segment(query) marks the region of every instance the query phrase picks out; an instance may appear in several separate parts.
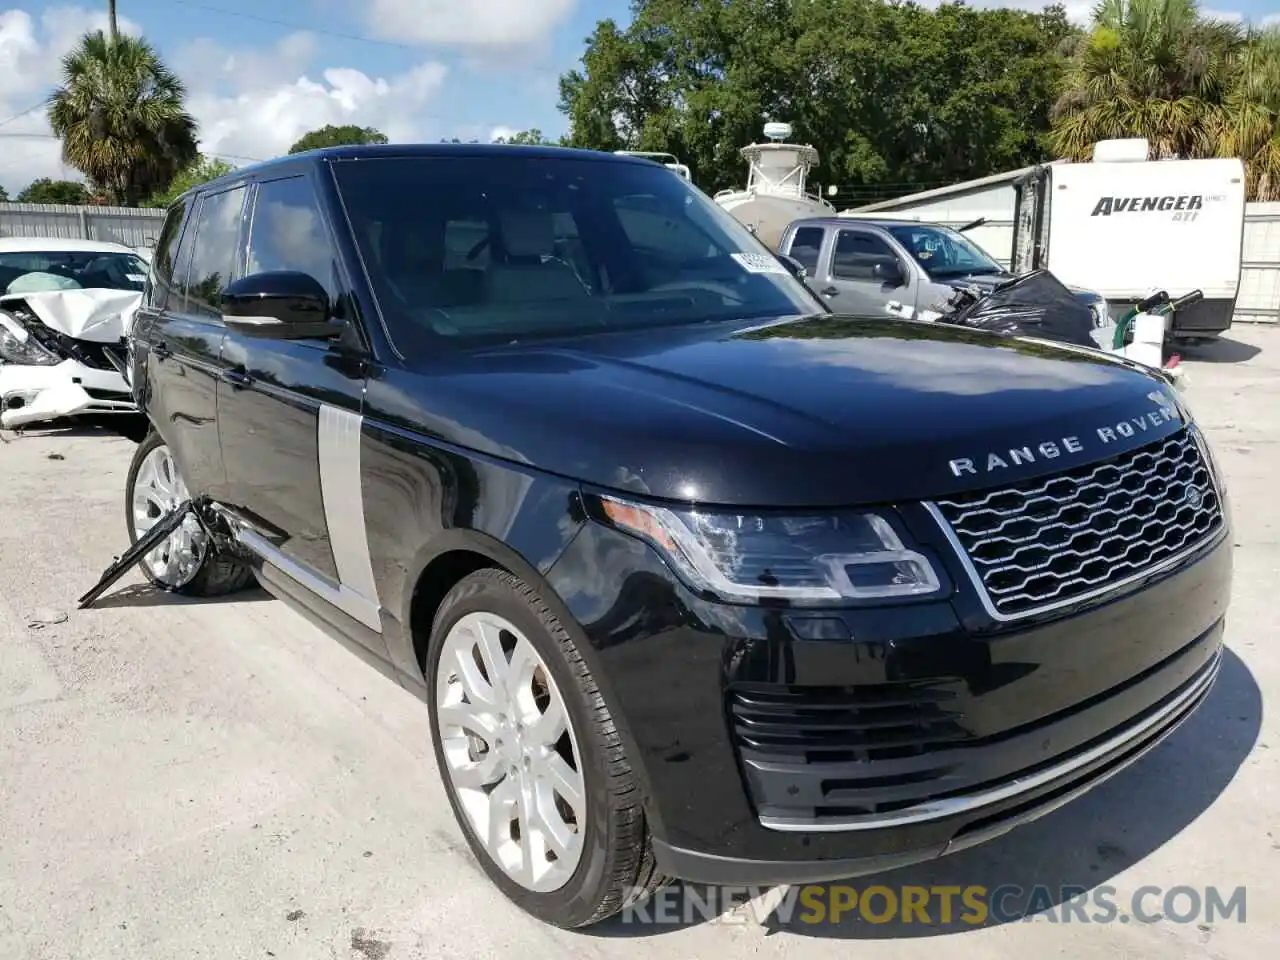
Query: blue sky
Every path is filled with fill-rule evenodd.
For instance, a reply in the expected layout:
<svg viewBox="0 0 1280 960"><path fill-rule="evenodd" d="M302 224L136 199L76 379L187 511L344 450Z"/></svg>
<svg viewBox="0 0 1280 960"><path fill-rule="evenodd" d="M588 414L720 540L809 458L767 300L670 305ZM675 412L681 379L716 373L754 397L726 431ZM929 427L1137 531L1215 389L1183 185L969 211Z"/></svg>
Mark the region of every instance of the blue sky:
<svg viewBox="0 0 1280 960"><path fill-rule="evenodd" d="M117 0L124 30L146 35L189 86L188 106L200 125L203 151L239 162L278 155L306 131L331 122L376 126L396 141L487 138L509 131L534 127L555 138L566 126L556 107L558 75L579 62L585 38L601 18L629 19L628 0L155 0ZM60 164L58 146L39 107L58 78L58 59L84 31L105 24L106 0L0 0L0 184L13 193L38 176L76 176ZM1215 0L1207 5L1232 18L1257 21L1280 14L1280 0ZM1043 0L974 0L977 6L1039 7ZM1075 18L1086 18L1091 0L1068 0L1068 10Z"/></svg>
<svg viewBox="0 0 1280 960"><path fill-rule="evenodd" d="M524 34L535 38L517 48L479 43L463 37L398 41L394 30L371 23L374 4L358 0L271 0L268 4L251 0L118 0L121 13L138 22L164 52L177 50L194 37L208 38L228 48L265 48L293 33L308 31L316 36L314 67L348 66L373 77L392 77L426 61L443 63L451 70L442 95L429 111L446 136L495 126L538 127L557 136L565 127L557 108L557 77L580 60L584 39L600 19L612 17L625 21L629 16L629 0L500 0L490 5L496 18L511 8L544 5L552 10L539 23L531 24ZM429 17L440 7L484 12L485 3L465 2L434 3L429 0L393 0L388 4ZM34 11L58 4L58 0L18 5Z"/></svg>
<svg viewBox="0 0 1280 960"><path fill-rule="evenodd" d="M305 131L332 122L376 126L395 140L492 137L505 131L537 127L553 138L566 128L557 108L559 74L578 63L585 39L600 18L628 18L629 0L257 0L118 0L123 30L146 35L189 86L188 106L200 124L204 151L238 161L276 156ZM58 59L84 31L105 24L106 0L0 0L0 184L14 192L38 176L75 176L62 167L42 109L21 113L44 99L56 81Z"/></svg>

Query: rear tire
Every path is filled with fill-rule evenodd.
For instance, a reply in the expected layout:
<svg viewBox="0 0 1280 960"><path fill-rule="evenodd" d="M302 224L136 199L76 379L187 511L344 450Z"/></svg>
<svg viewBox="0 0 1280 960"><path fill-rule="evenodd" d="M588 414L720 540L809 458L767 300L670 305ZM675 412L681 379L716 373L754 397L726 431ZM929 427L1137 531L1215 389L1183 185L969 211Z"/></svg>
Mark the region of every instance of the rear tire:
<svg viewBox="0 0 1280 960"><path fill-rule="evenodd" d="M613 719L581 654L561 623L527 584L504 570L484 569L466 576L447 594L436 615L428 645L426 669L434 751L449 800L466 840L491 881L514 903L542 921L567 929L591 925L616 913L668 882L657 873L638 786Z"/></svg>
<svg viewBox="0 0 1280 960"><path fill-rule="evenodd" d="M224 595L243 589L253 582L253 574L249 566L217 550L190 517L188 522L139 564L144 576L153 584L165 590L186 595L208 597ZM152 431L137 445L126 479L125 504L127 530L131 545L170 509L188 497L188 492L172 453L158 433Z"/></svg>

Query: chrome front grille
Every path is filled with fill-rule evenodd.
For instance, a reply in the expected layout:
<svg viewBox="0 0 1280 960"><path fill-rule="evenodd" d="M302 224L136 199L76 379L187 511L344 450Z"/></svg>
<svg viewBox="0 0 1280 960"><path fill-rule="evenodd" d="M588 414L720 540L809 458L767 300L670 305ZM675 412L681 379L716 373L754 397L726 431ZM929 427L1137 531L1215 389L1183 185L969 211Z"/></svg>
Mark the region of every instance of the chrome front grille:
<svg viewBox="0 0 1280 960"><path fill-rule="evenodd" d="M935 501L934 512L949 528L958 547L963 550L993 612L1000 619L1022 617L1103 592L1179 555L1218 530L1223 522L1222 504L1201 450L1188 429L1176 435L1109 460L1023 484Z"/></svg>

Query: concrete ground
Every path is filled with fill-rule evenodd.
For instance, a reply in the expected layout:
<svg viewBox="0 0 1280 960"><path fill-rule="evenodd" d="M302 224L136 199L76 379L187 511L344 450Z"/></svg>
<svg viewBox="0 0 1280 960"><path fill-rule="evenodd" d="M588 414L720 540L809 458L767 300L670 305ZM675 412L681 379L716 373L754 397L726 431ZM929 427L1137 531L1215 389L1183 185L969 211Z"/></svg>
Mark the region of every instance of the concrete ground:
<svg viewBox="0 0 1280 960"><path fill-rule="evenodd" d="M449 813L430 750L425 708L282 606L259 592L222 602L184 602L144 589L132 574L93 610L75 611L75 599L124 546L123 486L132 444L95 429L1 436L0 461L0 956L22 960L65 958L337 958L627 957L948 958L1262 958L1280 941L1280 719L1263 705L1280 693L1276 607L1280 571L1280 329L1244 328L1189 363L1191 403L1210 434L1229 479L1237 524L1237 575L1225 667L1211 698L1189 723L1142 762L1063 810L987 845L932 864L856 882L884 884L1080 887L1095 905L1064 923L1060 909L1023 922L868 923L852 911L838 923L805 924L803 900L788 925L759 901L718 920L659 925L614 921L582 934L540 926L503 900L475 866ZM1222 900L1245 887L1245 922L1194 914L1189 891L1178 904L1187 922L1080 922L1108 900L1127 916L1134 893L1144 887L1218 889ZM1162 909L1159 891L1140 901L1147 913Z"/></svg>

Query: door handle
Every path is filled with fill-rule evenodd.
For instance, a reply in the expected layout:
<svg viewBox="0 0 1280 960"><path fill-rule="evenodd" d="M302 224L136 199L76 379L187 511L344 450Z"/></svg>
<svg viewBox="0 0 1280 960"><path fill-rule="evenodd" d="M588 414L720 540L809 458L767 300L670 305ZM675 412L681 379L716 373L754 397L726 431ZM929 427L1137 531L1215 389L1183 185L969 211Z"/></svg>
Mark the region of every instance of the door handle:
<svg viewBox="0 0 1280 960"><path fill-rule="evenodd" d="M244 389L252 384L253 378L245 372L243 368L221 368L218 375L220 380L230 385L236 389Z"/></svg>
<svg viewBox="0 0 1280 960"><path fill-rule="evenodd" d="M839 294L839 289L833 286L830 286L820 291L821 295L828 297L832 297Z"/></svg>

